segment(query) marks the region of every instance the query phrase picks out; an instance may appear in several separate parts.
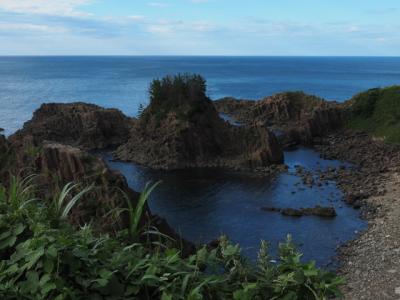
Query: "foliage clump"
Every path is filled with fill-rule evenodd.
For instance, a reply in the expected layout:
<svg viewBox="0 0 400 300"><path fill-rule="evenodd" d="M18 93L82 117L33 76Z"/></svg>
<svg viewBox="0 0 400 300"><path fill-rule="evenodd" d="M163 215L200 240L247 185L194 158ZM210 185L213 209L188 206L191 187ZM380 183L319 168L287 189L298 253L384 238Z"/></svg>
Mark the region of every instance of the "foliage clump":
<svg viewBox="0 0 400 300"><path fill-rule="evenodd" d="M349 109L347 120L347 126L354 129L367 131L373 135L381 138L390 143L400 144L400 86L394 86L386 88L375 88L359 94L354 97L351 101L351 105Z"/></svg>
<svg viewBox="0 0 400 300"><path fill-rule="evenodd" d="M211 106L211 102L206 95L206 81L202 76L195 74L179 74L174 76L167 76L160 79L156 79L151 82L149 90L150 98L150 104L141 115L147 120L150 116L154 116L158 121L165 117L170 113L174 114L179 119L184 120L188 120L196 114L206 111Z"/></svg>
<svg viewBox="0 0 400 300"><path fill-rule="evenodd" d="M183 257L180 250L168 246L169 238L154 230L136 228L136 217L152 188L147 188L140 203L131 214L133 223L130 230L122 230L112 237L108 235L94 233L89 224L77 229L69 225L62 216L53 213L52 204L35 198L33 176L23 180L13 179L8 190L1 185L0 192L0 299L159 299L163 300L176 299L232 299L241 300L252 299L326 299L333 296L340 296L338 288L342 283L341 279L332 274L316 268L314 263L305 264L300 261L301 255L294 247L290 239L281 245L279 252L280 260L278 264L271 263L266 243L262 242L258 261L256 266L248 264L240 254L240 246L231 244L225 237L220 238L218 246L212 250L204 246L188 257ZM137 232L144 236L155 235L157 239L138 238ZM61 197L54 197L55 201Z"/></svg>

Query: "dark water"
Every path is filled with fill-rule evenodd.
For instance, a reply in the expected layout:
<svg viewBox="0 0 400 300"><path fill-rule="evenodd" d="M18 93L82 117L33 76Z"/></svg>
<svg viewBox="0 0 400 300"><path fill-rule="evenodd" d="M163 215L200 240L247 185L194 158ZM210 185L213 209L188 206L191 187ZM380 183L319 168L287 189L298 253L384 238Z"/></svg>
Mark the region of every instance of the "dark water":
<svg viewBox="0 0 400 300"><path fill-rule="evenodd" d="M209 96L213 99L228 96L256 99L278 92L290 90L302 90L328 99L341 101L349 98L354 94L366 89L400 83L400 58L314 57L0 57L0 127L5 128L8 134L21 127L24 121L30 119L32 113L42 102L63 102L82 101L95 103L107 107L116 107L130 115L136 115L140 103L147 103L147 90L149 83L153 78L180 72L194 72L202 74L208 81Z"/></svg>
<svg viewBox="0 0 400 300"><path fill-rule="evenodd" d="M337 167L342 164L337 161L322 160L317 153L305 148L294 151L285 153L286 163L289 167L289 172L281 175L274 181L269 178L212 169L202 169L168 172L153 171L130 163L112 162L108 156L108 162L111 168L121 171L126 177L130 186L136 190L141 190L148 181L163 180L162 184L152 195L149 203L152 211L167 219L170 224L187 239L200 243L208 242L225 233L234 241L239 243L248 257L255 259L261 238L270 242L274 252L279 242L283 241L288 233L292 234L294 239L300 246L306 260L316 260L319 265L334 265L335 248L341 243L352 238L366 226L365 222L359 219L358 212L342 202L342 195L333 181L324 186L309 188L303 185L301 179L294 174L296 164L313 171L329 167ZM313 216L298 218L283 216L278 213L261 211L261 207L265 206L298 208L303 207L314 207L315 205L332 206L336 208L338 216L333 219L325 219Z"/></svg>

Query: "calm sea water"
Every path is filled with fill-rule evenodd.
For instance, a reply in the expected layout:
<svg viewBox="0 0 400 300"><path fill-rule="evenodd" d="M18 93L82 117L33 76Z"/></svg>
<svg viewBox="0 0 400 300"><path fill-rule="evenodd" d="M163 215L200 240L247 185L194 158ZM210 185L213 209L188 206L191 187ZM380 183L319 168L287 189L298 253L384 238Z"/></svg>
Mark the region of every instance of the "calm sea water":
<svg viewBox="0 0 400 300"><path fill-rule="evenodd" d="M353 238L367 225L359 216L359 212L342 202L342 194L333 181L326 185L309 187L303 185L301 178L295 174L295 165L301 166L312 172L342 165L340 161L325 160L320 158L318 153L310 149L304 148L295 151L285 152L285 161L289 168L289 172L283 173L276 179L213 169L199 169L168 172L156 171L133 164L113 161L110 155L106 156L109 166L125 175L130 186L136 190L142 190L146 182L162 180L162 183L151 196L149 203L151 210L164 218L184 237L196 243L206 243L217 238L222 234L228 235L232 241L241 245L244 254L251 259L256 260L261 238L269 242L274 254L279 243L285 240L287 234L292 234L294 240L303 252L305 261L314 260L321 266L337 267L335 256L337 247L344 242ZM332 219L326 219L314 216L305 216L300 218L283 216L279 213L262 211L261 207L296 208L317 206L334 206L338 215Z"/></svg>
<svg viewBox="0 0 400 300"><path fill-rule="evenodd" d="M147 91L150 81L154 78L181 72L194 72L202 74L207 80L209 96L214 99L226 96L242 98L257 99L278 92L290 90L302 90L328 99L341 101L349 98L354 94L366 89L400 83L400 58L308 57L0 57L0 127L5 128L8 134L21 127L23 123L30 118L33 111L43 102L62 102L83 101L120 109L129 115L136 115L139 103L146 104L148 99Z"/></svg>

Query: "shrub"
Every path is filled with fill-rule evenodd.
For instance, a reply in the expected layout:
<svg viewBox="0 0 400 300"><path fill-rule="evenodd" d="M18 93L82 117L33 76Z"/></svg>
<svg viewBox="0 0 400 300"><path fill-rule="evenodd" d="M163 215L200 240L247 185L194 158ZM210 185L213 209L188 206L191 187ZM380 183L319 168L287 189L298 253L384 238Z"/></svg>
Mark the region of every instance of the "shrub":
<svg viewBox="0 0 400 300"><path fill-rule="evenodd" d="M150 105L145 109L141 115L146 121L152 116L158 121L165 117L169 113L175 113L178 119L187 120L197 113L202 112L209 106L210 101L206 95L206 82L200 75L194 74L180 74L173 76L167 76L161 79L154 79L150 85L149 91L150 97Z"/></svg>
<svg viewBox="0 0 400 300"><path fill-rule="evenodd" d="M54 227L49 215L54 211L42 200L31 201L32 182L16 180L17 187L0 188L0 299L163 299L322 299L340 295L338 288L344 281L335 275L316 268L314 263L303 264L300 260L301 254L297 252L289 238L286 243L280 244L280 262L276 264L271 263L266 243L262 242L258 261L256 266L250 264L240 255L240 246L231 244L226 237L221 237L218 246L213 249L202 247L189 257L182 257L180 250L168 247L164 236L159 234L160 240L156 242L132 241L127 230L122 230L114 238L104 234L95 234L88 224L76 230L64 221ZM19 205L9 205L9 201L16 196L20 197L20 201L12 200ZM142 199L146 199L151 189L147 189Z"/></svg>

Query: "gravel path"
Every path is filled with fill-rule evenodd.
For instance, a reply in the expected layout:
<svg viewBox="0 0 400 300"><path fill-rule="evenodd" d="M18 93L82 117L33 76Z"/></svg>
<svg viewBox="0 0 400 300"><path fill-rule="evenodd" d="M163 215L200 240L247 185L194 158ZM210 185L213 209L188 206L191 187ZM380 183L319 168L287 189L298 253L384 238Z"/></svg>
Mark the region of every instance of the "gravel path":
<svg viewBox="0 0 400 300"><path fill-rule="evenodd" d="M359 236L359 238L349 243L346 247L342 248L342 264L341 273L346 279L347 283L343 290L346 299L352 300L365 299L377 300L392 299L400 299L400 173L394 171L384 184L386 191L385 195L372 197L367 200L367 204L378 207L379 212L369 219L369 228Z"/></svg>

